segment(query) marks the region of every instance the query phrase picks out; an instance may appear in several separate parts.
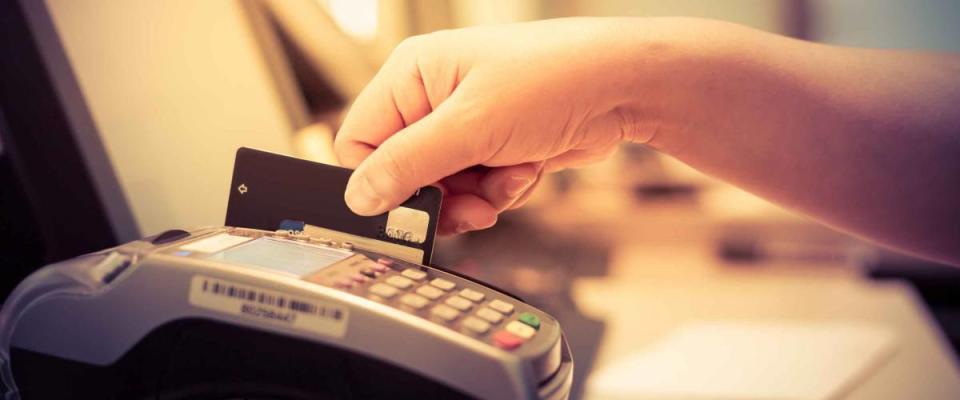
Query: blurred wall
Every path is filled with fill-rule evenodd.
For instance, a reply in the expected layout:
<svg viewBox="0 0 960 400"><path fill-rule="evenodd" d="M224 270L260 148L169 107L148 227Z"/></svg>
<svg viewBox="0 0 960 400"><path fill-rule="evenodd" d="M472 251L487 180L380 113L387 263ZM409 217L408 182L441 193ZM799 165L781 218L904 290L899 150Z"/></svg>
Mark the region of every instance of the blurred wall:
<svg viewBox="0 0 960 400"><path fill-rule="evenodd" d="M674 0L670 1L648 0L605 0L601 1L579 0L566 0L550 1L543 1L546 15L552 17L583 15L592 16L681 16L717 19L738 23L773 32L782 32L784 27L785 7L792 0Z"/></svg>
<svg viewBox="0 0 960 400"><path fill-rule="evenodd" d="M927 49L934 49L960 51L960 1L954 0L810 0L812 39L825 42L860 47Z"/></svg>
<svg viewBox="0 0 960 400"><path fill-rule="evenodd" d="M171 228L223 224L235 149L242 145L283 152L290 152L291 120L280 99L241 2L230 0L129 0L106 3L94 0L48 0L48 7L119 180L143 236Z"/></svg>

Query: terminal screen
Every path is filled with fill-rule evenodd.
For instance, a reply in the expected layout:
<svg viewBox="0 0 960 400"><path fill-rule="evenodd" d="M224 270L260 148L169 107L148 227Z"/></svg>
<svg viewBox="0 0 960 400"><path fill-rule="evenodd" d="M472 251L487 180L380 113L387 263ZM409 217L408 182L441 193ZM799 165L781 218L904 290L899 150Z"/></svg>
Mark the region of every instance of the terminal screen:
<svg viewBox="0 0 960 400"><path fill-rule="evenodd" d="M302 277L333 264L352 255L350 251L314 246L267 238L259 238L245 244L239 245L211 255L210 259L236 264L261 268Z"/></svg>

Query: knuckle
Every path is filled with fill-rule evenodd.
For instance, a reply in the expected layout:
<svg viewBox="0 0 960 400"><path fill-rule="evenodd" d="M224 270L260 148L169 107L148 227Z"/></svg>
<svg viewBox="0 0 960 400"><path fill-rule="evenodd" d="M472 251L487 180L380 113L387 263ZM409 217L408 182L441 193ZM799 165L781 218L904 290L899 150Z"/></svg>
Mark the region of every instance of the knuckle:
<svg viewBox="0 0 960 400"><path fill-rule="evenodd" d="M423 48L428 37L428 34L422 34L408 37L402 40L393 50L392 54L401 56L415 53Z"/></svg>
<svg viewBox="0 0 960 400"><path fill-rule="evenodd" d="M429 33L405 38L393 48L383 66L390 70L405 70L416 65L418 57L421 57L427 47L428 37Z"/></svg>

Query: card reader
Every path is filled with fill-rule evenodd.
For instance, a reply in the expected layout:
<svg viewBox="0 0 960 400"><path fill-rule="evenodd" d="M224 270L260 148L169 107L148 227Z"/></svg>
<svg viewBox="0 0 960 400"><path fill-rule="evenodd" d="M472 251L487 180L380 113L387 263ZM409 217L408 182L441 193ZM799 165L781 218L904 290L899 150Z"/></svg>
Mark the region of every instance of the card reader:
<svg viewBox="0 0 960 400"><path fill-rule="evenodd" d="M7 399L181 399L192 398L351 399L389 398L564 399L569 396L573 363L560 327L553 317L500 291L452 273L376 253L357 245L300 232L219 227L170 232L47 266L23 281L6 301L0 316L0 374Z"/></svg>

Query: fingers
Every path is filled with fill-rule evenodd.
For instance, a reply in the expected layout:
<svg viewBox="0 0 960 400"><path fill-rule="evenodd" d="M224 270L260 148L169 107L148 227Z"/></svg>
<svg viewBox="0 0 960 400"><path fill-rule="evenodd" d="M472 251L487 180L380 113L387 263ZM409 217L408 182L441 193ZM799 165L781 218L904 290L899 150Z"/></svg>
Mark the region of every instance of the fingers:
<svg viewBox="0 0 960 400"><path fill-rule="evenodd" d="M438 233L444 235L464 233L469 231L488 228L494 225L497 220L497 211L485 200L474 194L454 194L444 198L438 229Z"/></svg>
<svg viewBox="0 0 960 400"><path fill-rule="evenodd" d="M377 215L397 206L419 188L431 184L481 162L489 156L489 150L477 139L478 135L463 135L456 123L456 115L449 110L448 101L418 121L389 137L360 163L349 180L345 195L346 204L358 215Z"/></svg>
<svg viewBox="0 0 960 400"><path fill-rule="evenodd" d="M336 137L334 145L336 154L342 166L354 169L390 136L421 119L431 111L432 107L426 95L422 80L412 66L416 64L404 61L405 55L398 55L391 58L357 97L346 116Z"/></svg>
<svg viewBox="0 0 960 400"><path fill-rule="evenodd" d="M570 150L560 155L547 160L544 169L547 173L557 172L564 169L581 167L587 165L606 159L618 149L618 145L598 148Z"/></svg>
<svg viewBox="0 0 960 400"><path fill-rule="evenodd" d="M438 231L443 234L463 233L469 231L488 228L495 223L498 213L515 206L517 202L526 197L539 175L541 163L529 163L514 166L493 168L483 167L473 167L442 180L441 186L444 191L444 199Z"/></svg>
<svg viewBox="0 0 960 400"><path fill-rule="evenodd" d="M544 170L545 169L541 168L536 178L531 186L518 198L509 206L509 209L516 209L521 207L526 204L542 180Z"/></svg>
<svg viewBox="0 0 960 400"><path fill-rule="evenodd" d="M480 180L477 188L480 195L495 209L499 212L509 208L532 187L540 172L539 163L526 163L512 166L495 168L491 170Z"/></svg>

